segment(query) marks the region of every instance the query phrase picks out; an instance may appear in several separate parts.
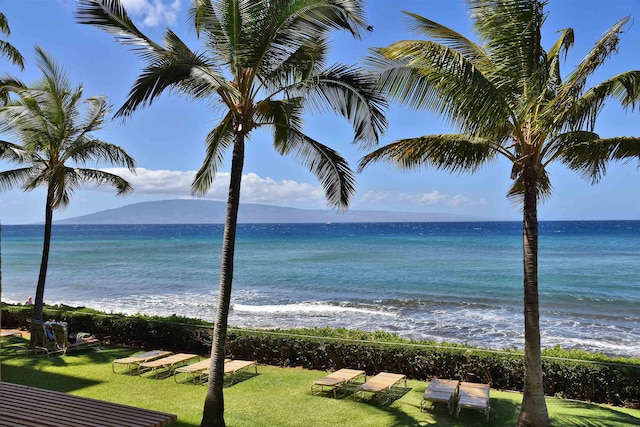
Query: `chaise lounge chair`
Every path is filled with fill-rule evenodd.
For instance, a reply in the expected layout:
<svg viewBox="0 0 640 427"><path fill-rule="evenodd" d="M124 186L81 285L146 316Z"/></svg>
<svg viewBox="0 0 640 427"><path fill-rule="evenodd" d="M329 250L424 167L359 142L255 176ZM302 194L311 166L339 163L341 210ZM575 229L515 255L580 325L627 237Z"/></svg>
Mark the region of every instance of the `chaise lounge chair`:
<svg viewBox="0 0 640 427"><path fill-rule="evenodd" d="M128 357L124 358L116 359L112 362L112 371L115 373L122 373L127 372L138 369L140 364L146 362L150 361L173 354L173 353L169 351L157 350L153 350Z"/></svg>
<svg viewBox="0 0 640 427"><path fill-rule="evenodd" d="M431 402L432 408L437 403L447 403L449 414L453 414L456 394L459 384L459 380L432 379L427 388L423 396L420 406L423 411L426 409L427 402Z"/></svg>
<svg viewBox="0 0 640 427"><path fill-rule="evenodd" d="M175 354L139 364L138 375L141 375L146 372L151 372L150 378L158 376L160 372L166 372L173 375L174 370L195 360L196 362L199 358L199 356L195 354L179 353Z"/></svg>
<svg viewBox="0 0 640 427"><path fill-rule="evenodd" d="M364 398L365 393L370 393L375 396L391 390L392 388L397 386L400 382L404 381L406 389L406 376L402 374L398 374L382 372L376 375L357 387L354 393L354 399L357 400L360 394L360 398Z"/></svg>
<svg viewBox="0 0 640 427"><path fill-rule="evenodd" d="M59 350L65 355L70 350L80 350L90 348L92 348L96 351L100 350L101 346L101 342L95 338L90 338L86 339L82 338L77 338L82 340L75 343L70 343L68 339L68 330L63 324L57 323L51 323L51 328L55 338L55 343Z"/></svg>
<svg viewBox="0 0 640 427"><path fill-rule="evenodd" d="M12 338L22 338L22 334L20 331L14 330L13 330L4 329L0 330L0 339L8 338L9 340Z"/></svg>
<svg viewBox="0 0 640 427"><path fill-rule="evenodd" d="M488 384L484 384L461 382L459 386L459 390L456 414L456 417L459 417L461 409L473 409L482 411L485 415L488 422L489 418L490 410L490 387Z"/></svg>
<svg viewBox="0 0 640 427"><path fill-rule="evenodd" d="M31 321L31 330L30 341L28 345L24 347L21 347L16 350L18 353L23 352L27 355L31 354L31 353L37 356L46 354L49 358L50 353L56 351L55 343L49 341L46 335L44 323L37 321Z"/></svg>
<svg viewBox="0 0 640 427"><path fill-rule="evenodd" d="M240 371L249 367L254 366L256 375L258 373L257 368L257 361L235 360L225 360L224 367L224 374L229 376L231 379L231 383L233 383L235 379L235 375ZM208 368L202 372L200 378L203 383L205 379L209 376L210 371Z"/></svg>
<svg viewBox="0 0 640 427"><path fill-rule="evenodd" d="M204 371L209 369L211 362L211 358L209 358L192 364L180 367L174 370L174 378L175 382L184 382L188 381L190 376L193 376L194 383L201 379L201 376Z"/></svg>
<svg viewBox="0 0 640 427"><path fill-rule="evenodd" d="M337 398L337 388L345 388L350 383L362 377L366 381L365 371L348 369L340 369L320 379L314 381L311 387L311 391L312 395L322 392L326 386L333 389L334 398Z"/></svg>

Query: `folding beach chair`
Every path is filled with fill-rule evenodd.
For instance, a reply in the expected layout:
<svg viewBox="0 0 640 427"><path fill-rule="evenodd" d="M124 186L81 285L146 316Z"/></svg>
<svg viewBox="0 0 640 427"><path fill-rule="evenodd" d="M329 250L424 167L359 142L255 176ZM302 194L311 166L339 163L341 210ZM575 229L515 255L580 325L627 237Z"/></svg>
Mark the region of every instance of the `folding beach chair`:
<svg viewBox="0 0 640 427"><path fill-rule="evenodd" d="M348 369L340 369L320 379L315 380L311 386L311 391L312 395L323 391L325 386L333 389L334 398L337 398L337 388L346 388L348 384L362 377L366 381L365 371Z"/></svg>
<svg viewBox="0 0 640 427"><path fill-rule="evenodd" d="M234 382L236 374L241 371L252 366L255 368L255 373L258 374L257 367L257 361L235 360L225 360L224 367L224 374L229 376L232 384ZM208 368L203 371L200 377L202 382L208 377L210 372Z"/></svg>
<svg viewBox="0 0 640 427"><path fill-rule="evenodd" d="M358 396L363 399L366 392L376 396L380 396L385 393L390 391L393 388L397 386L400 382L404 381L405 387L406 389L406 376L402 374L398 374L382 372L376 375L357 387L354 393L354 399L358 401ZM380 397L380 400L382 404L382 398Z"/></svg>
<svg viewBox="0 0 640 427"><path fill-rule="evenodd" d="M202 379L201 376L202 372L209 369L211 362L211 358L209 358L195 363L180 367L174 370L174 378L175 382L187 382L192 375L194 383Z"/></svg>
<svg viewBox="0 0 640 427"><path fill-rule="evenodd" d="M473 409L482 411L485 415L488 422L489 418L490 412L490 387L488 384L484 384L461 382L459 386L458 398L456 414L456 417L459 417L461 409Z"/></svg>
<svg viewBox="0 0 640 427"><path fill-rule="evenodd" d="M20 331L14 330L13 330L4 329L0 330L0 340L6 338L10 340L12 338L22 338L22 334Z"/></svg>
<svg viewBox="0 0 640 427"><path fill-rule="evenodd" d="M198 360L199 356L195 354L179 353L146 362L140 363L138 370L138 375L142 375L143 373L150 372L149 377L157 377L162 372L168 373L169 375L173 374L174 370L182 366Z"/></svg>
<svg viewBox="0 0 640 427"><path fill-rule="evenodd" d="M31 354L38 355L42 355L47 354L48 357L51 352L56 352L56 346L54 342L49 341L46 334L44 324L39 321L31 320L31 332L29 345L16 349L17 353L23 352L27 355Z"/></svg>
<svg viewBox="0 0 640 427"><path fill-rule="evenodd" d="M89 348L93 348L96 351L100 350L101 346L101 342L95 338L78 338L78 340L83 339L75 343L70 343L68 339L68 332L67 327L62 324L54 322L50 325L55 338L55 343L59 350L65 355L70 350L80 350Z"/></svg>
<svg viewBox="0 0 640 427"><path fill-rule="evenodd" d="M171 351L154 350L153 351L149 351L124 358L116 359L112 362L112 371L115 373L123 373L138 370L140 364L173 354Z"/></svg>
<svg viewBox="0 0 640 427"><path fill-rule="evenodd" d="M459 380L432 379L427 388L424 394L420 405L421 410L425 410L427 402L431 402L432 408L437 403L447 403L449 414L453 414L456 394L459 384Z"/></svg>

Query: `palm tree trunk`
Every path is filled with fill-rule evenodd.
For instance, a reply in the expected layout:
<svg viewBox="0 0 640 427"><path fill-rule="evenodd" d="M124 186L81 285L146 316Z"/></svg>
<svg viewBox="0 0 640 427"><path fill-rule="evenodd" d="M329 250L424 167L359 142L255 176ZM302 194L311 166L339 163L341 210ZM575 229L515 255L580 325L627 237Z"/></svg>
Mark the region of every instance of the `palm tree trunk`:
<svg viewBox="0 0 640 427"><path fill-rule="evenodd" d="M41 263L32 316L32 320L38 321L42 322L43 318L44 292L48 266L48 262L50 247L52 226L53 208L52 209L54 193L53 187L48 188L45 212L44 239Z"/></svg>
<svg viewBox="0 0 640 427"><path fill-rule="evenodd" d="M546 427L550 426L544 393L543 384L539 316L538 283L538 230L537 207L537 173L532 165L525 166L524 177L525 190L524 195L523 228L524 276L524 306L525 328L525 366L524 391L522 404L517 425L519 427Z"/></svg>
<svg viewBox="0 0 640 427"><path fill-rule="evenodd" d="M213 336L211 355L212 359L210 369L208 387L200 427L225 427L223 387L224 383L224 362L226 346L227 326L232 286L234 263L234 254L242 174L244 159L244 135L236 134L232 159L230 180L224 233L222 245L221 269L218 301Z"/></svg>

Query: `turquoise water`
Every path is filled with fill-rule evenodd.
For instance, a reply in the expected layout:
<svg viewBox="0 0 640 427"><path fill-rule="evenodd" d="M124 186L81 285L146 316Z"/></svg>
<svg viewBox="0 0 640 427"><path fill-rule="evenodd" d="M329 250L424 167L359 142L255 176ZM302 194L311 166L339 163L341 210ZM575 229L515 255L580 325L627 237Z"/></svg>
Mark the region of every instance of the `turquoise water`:
<svg viewBox="0 0 640 427"><path fill-rule="evenodd" d="M521 222L473 222L467 223L287 224L239 225L230 324L257 327L343 326L360 329L393 331L407 337L462 342L491 348L523 347ZM54 227L45 302L89 306L108 311L165 315L176 314L213 320L217 295L222 225L58 225ZM578 222L543 222L540 226L539 287L541 306L542 345L585 349L615 355L640 357L640 221L586 221ZM3 301L22 302L35 292L41 253L42 226L3 226L2 247Z"/></svg>

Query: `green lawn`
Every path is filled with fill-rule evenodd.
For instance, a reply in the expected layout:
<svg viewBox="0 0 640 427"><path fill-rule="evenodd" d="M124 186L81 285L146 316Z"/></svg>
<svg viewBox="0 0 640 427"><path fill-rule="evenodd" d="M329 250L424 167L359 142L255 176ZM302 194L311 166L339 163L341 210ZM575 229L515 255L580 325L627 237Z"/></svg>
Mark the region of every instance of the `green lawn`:
<svg viewBox="0 0 640 427"><path fill-rule="evenodd" d="M381 406L373 401L354 401L351 395L333 400L331 393L312 397L310 387L313 380L324 376L325 372L259 366L257 375L248 373L240 376L237 382L225 388L225 418L229 427L320 426L426 426L435 424L443 426L512 426L516 424L521 394L491 390L491 418L488 424L480 412L470 411L461 413L459 421L450 416L444 407L422 413L419 406L426 382L409 381L407 389L400 389L398 398L387 406ZM17 356L10 346L3 343L0 374L3 381L50 389L67 393L177 414L179 419L171 427L198 427L206 388L202 386L190 384L176 384L172 378L150 379L111 373L111 360L133 354L132 350L119 348L50 358ZM640 411L550 398L548 404L553 426L608 427L628 427L640 425Z"/></svg>

